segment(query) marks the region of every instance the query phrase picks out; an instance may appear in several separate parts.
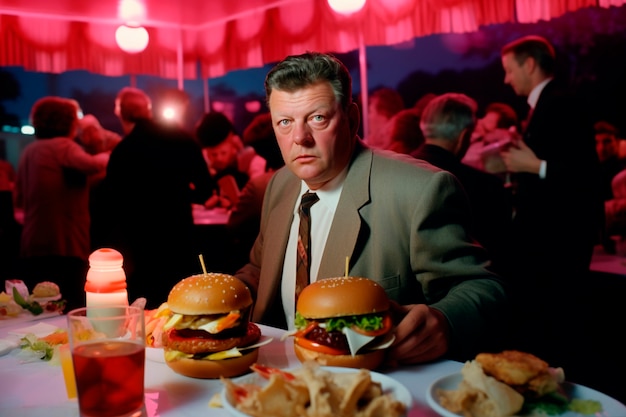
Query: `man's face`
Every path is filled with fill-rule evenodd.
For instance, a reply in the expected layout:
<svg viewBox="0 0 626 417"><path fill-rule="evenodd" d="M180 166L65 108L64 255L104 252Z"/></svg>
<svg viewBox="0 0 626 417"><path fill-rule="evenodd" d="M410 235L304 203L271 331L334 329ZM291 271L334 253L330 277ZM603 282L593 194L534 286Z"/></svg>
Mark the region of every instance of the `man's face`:
<svg viewBox="0 0 626 417"><path fill-rule="evenodd" d="M221 172L230 166L235 164L237 156L237 149L229 138L228 138L216 146L207 148L207 155L211 169L217 172Z"/></svg>
<svg viewBox="0 0 626 417"><path fill-rule="evenodd" d="M482 129L484 129L484 132L489 132L494 131L497 127L500 117L499 113L491 111L487 112L483 118L479 120L479 124L480 124Z"/></svg>
<svg viewBox="0 0 626 417"><path fill-rule="evenodd" d="M599 133L595 135L596 150L600 161L603 161L618 155L619 151L618 142L615 136L609 133Z"/></svg>
<svg viewBox="0 0 626 417"><path fill-rule="evenodd" d="M310 189L317 189L334 178L348 165L354 148L359 119L358 110L353 103L347 114L341 109L341 105L336 99L330 84L326 82L321 82L293 92L275 90L270 94L269 104L274 130L284 161L294 174L306 182Z"/></svg>
<svg viewBox="0 0 626 417"><path fill-rule="evenodd" d="M518 64L513 53L507 53L502 56L502 64L505 74L504 83L510 85L518 96L528 96L532 89L531 80L528 69L529 66L528 61L532 58L527 58L522 65Z"/></svg>

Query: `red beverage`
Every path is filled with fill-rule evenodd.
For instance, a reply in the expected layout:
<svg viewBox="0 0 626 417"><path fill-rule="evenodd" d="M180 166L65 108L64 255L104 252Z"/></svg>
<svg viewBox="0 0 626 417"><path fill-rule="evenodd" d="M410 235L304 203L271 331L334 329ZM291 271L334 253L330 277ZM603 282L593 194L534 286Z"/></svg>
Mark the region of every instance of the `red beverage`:
<svg viewBox="0 0 626 417"><path fill-rule="evenodd" d="M81 416L98 417L114 417L126 415L140 409L143 405L144 397L144 374L145 350L143 345L121 341L107 341L86 344L75 347L72 354Z"/></svg>

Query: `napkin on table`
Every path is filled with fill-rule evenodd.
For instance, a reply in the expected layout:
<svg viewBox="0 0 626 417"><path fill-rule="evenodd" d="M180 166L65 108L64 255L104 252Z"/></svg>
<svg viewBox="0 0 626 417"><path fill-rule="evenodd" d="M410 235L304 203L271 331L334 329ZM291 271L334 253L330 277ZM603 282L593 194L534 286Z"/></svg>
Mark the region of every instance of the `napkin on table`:
<svg viewBox="0 0 626 417"><path fill-rule="evenodd" d="M22 337L28 334L33 334L38 337L43 337L48 335L52 333L58 329L58 327L47 323L39 322L40 323L23 328L12 330L7 333L17 336Z"/></svg>

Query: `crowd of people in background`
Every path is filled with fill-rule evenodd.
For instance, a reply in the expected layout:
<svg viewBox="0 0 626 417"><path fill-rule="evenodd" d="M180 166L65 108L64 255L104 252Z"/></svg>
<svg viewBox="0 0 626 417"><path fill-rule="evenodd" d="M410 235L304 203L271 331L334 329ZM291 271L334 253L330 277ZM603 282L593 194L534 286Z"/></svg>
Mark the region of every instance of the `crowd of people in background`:
<svg viewBox="0 0 626 417"><path fill-rule="evenodd" d="M473 98L458 93L430 94L407 106L396 89L382 87L370 95L364 139L356 137L361 115L352 100L348 79L332 56L312 54L288 58L268 75L266 90L270 111L259 115L239 134L229 116L213 110L199 119L193 132L154 120L149 96L137 88L123 88L112 105L123 129L122 137L103 128L93 116L80 117L75 100L45 96L31 108L36 140L23 151L16 171L0 163L1 248L21 261L9 272L31 284L40 279L57 280L72 307L80 305L89 252L100 247L113 246L124 255L130 298L147 297L149 308L157 308L177 281L197 271L197 253L193 243L192 205L229 210L228 241L237 252L237 268L225 271L243 278L258 296L254 319L286 327L293 312L293 290L287 280L296 261L284 255L294 248L298 201L306 190L316 191L325 202L312 207L324 236L313 241L313 271L320 277L342 275L348 255L350 272L380 280L400 274L384 284L404 319L395 349L398 363L415 363L451 353L464 358L473 350L471 340L510 313L511 330L497 346L512 346L573 367L578 354L566 346L583 317L571 318L581 301L594 247L599 244L612 252L611 235L626 235L626 146L615 126L605 120L589 120L565 83L554 76L555 50L546 39L529 35L504 46L501 55L505 83L529 102L528 114L518 115L508 103L494 102L481 109ZM481 300L471 310L453 282ZM23 227L18 234L12 208L24 209ZM299 80L290 66L296 65L318 78ZM416 323L433 338L428 341L412 336ZM510 310L502 314L507 290ZM305 158L320 158L320 167ZM341 226L331 221L341 215ZM447 260L441 266L432 259Z"/></svg>

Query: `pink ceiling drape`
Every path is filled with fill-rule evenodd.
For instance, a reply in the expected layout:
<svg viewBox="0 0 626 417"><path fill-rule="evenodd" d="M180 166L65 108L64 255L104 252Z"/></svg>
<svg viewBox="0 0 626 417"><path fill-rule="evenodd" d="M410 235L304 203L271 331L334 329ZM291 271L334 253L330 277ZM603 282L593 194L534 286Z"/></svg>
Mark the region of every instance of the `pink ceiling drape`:
<svg viewBox="0 0 626 417"><path fill-rule="evenodd" d="M160 17L144 22L150 35L150 43L144 52L132 55L122 52L114 42L115 28L121 23L112 16L102 17L107 1L98 2L97 16L90 15L85 1L71 0L52 2L45 0L3 0L0 4L0 66L21 66L28 70L57 73L80 69L111 76L142 74L174 79L182 77L188 79L218 77L231 70L259 67L289 55L311 50L346 52L360 48L361 38L365 45L389 45L436 33L459 33L475 31L482 25L512 22L530 23L549 19L580 8L622 6L625 0L368 0L363 10L352 16L336 15L323 0L232 0L206 2L202 0L171 1L167 0L145 0L148 12ZM208 3L221 9L219 18L213 18ZM238 2L237 10L229 11L228 2ZM110 8L115 8L118 0L110 0ZM40 1L43 9L35 10ZM19 8L25 4L29 6L28 10Z"/></svg>

